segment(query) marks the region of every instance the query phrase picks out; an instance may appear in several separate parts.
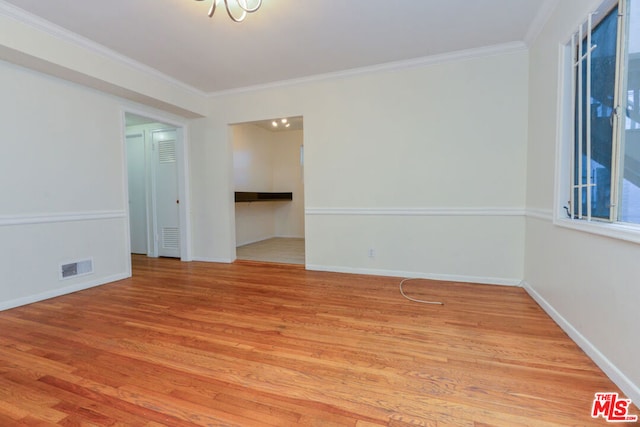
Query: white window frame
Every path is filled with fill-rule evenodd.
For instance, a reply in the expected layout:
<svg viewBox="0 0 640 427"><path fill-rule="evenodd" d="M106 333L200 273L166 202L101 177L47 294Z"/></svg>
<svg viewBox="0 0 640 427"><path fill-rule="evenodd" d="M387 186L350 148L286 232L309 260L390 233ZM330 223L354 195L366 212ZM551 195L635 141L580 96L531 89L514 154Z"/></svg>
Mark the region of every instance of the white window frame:
<svg viewBox="0 0 640 427"><path fill-rule="evenodd" d="M617 222L617 211L615 206L611 222L593 218L574 219L569 217L565 208L573 197L572 190L573 159L575 108L574 88L573 81L575 74L572 43L576 41L574 30L570 36L566 37L566 42L559 46L558 89L558 114L556 142L555 189L553 217L553 223L558 226L566 228L636 243L640 243L640 224ZM604 18L617 4L621 10L625 10L626 0L605 0L595 12L589 15ZM614 132L614 143L613 168L618 168L620 145L619 136ZM616 181L612 180L612 192L617 201L618 196L617 191L619 171L616 172ZM621 51L619 35L618 40L618 55L625 53ZM588 17L579 25L584 26L591 19ZM594 17L592 27L600 21ZM620 114L615 114L615 121L620 120ZM622 88L616 87L616 91L620 92ZM623 71L619 66L618 75ZM619 25L618 33L622 31ZM615 124L614 129L620 127Z"/></svg>

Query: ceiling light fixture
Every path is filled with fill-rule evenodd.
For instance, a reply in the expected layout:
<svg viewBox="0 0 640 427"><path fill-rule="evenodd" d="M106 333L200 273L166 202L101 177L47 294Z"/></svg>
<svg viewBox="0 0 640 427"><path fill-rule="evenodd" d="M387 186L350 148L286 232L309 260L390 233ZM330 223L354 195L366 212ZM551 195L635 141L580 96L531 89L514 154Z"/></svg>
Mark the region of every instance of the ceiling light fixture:
<svg viewBox="0 0 640 427"><path fill-rule="evenodd" d="M273 120L272 123L271 122L273 128L279 128L280 126L281 125L285 127L285 128L289 128L291 125L287 118L283 118L278 121L277 120Z"/></svg>
<svg viewBox="0 0 640 427"><path fill-rule="evenodd" d="M257 0L253 1L247 0L224 0L225 7L228 14L231 19L235 22L242 22L246 18L247 14L255 12L260 8L262 4L262 0ZM219 0L212 0L212 4L207 15L211 18L215 12L217 4ZM232 8L239 8L242 12L237 16L232 12ZM253 7L250 7L249 4L253 4ZM198 1L204 1L202 0L195 0Z"/></svg>

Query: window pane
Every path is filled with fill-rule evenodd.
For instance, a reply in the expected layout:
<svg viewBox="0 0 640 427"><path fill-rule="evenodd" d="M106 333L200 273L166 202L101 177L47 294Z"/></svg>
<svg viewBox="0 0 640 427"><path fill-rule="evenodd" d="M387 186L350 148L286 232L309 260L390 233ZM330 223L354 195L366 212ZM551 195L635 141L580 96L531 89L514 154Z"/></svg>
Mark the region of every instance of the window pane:
<svg viewBox="0 0 640 427"><path fill-rule="evenodd" d="M623 175L620 207L619 212L619 221L640 223L640 1L632 0L629 4L629 22L627 35L628 47L628 60L625 73L627 86L625 91L626 95L626 111L624 137Z"/></svg>
<svg viewBox="0 0 640 427"><path fill-rule="evenodd" d="M591 191L591 217L609 219L610 212L612 150L613 127L611 118L614 110L617 34L617 8L615 8L592 30L592 45L598 46L592 51L591 66L591 82L587 82L586 60L583 61L582 76L578 76L584 82L582 86L582 140L578 142L578 129L576 129L575 172L575 183L592 184L582 189L582 215L587 216L587 191ZM591 143L590 162L587 155L587 102L591 106L590 118ZM582 53L586 52L588 48L586 37L582 44ZM575 190L574 199L577 204L579 197L578 190ZM587 100L587 85L590 85L591 95ZM591 175L590 183L587 183L588 175L588 169ZM579 164L582 168L580 174Z"/></svg>

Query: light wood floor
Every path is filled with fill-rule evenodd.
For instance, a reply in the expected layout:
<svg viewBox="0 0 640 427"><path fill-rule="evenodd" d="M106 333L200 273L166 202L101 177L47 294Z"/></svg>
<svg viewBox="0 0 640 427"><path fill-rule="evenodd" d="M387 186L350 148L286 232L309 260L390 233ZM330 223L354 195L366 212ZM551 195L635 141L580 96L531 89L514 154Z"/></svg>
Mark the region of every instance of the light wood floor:
<svg viewBox="0 0 640 427"><path fill-rule="evenodd" d="M399 296L398 279L304 271L302 267L244 262L233 264L183 263L177 260L133 256L134 278L0 313L0 426L24 425L241 426L527 426L606 425L602 419L594 420L589 415L595 392L618 390L605 376L520 288L419 281L406 283L405 292L416 298L442 300L445 306L420 305Z"/></svg>
<svg viewBox="0 0 640 427"><path fill-rule="evenodd" d="M246 260L283 263L294 264L305 264L305 243L304 238L272 238L238 247L236 249L238 259Z"/></svg>

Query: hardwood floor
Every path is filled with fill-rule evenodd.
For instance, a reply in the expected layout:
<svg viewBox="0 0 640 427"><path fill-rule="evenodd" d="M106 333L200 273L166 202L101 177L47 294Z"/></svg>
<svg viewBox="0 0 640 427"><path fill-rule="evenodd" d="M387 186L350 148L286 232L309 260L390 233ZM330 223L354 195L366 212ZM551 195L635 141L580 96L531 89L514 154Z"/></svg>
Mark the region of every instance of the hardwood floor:
<svg viewBox="0 0 640 427"><path fill-rule="evenodd" d="M303 238L283 238L277 237L237 247L236 252L237 259L242 260L255 261L272 262L292 264L305 264L305 243Z"/></svg>
<svg viewBox="0 0 640 427"><path fill-rule="evenodd" d="M233 264L182 263L176 260L133 256L133 278L0 313L0 426L25 425L238 426L528 426L605 425L604 420L589 417L595 392L619 390L520 288L419 281L405 283L405 292L416 298L442 300L443 306L417 304L399 296L399 279L306 271L298 266L244 262Z"/></svg>

